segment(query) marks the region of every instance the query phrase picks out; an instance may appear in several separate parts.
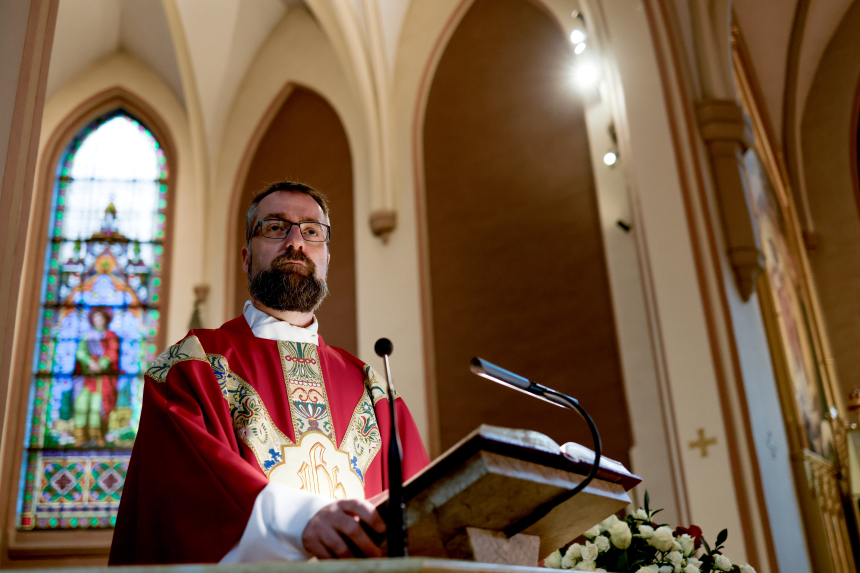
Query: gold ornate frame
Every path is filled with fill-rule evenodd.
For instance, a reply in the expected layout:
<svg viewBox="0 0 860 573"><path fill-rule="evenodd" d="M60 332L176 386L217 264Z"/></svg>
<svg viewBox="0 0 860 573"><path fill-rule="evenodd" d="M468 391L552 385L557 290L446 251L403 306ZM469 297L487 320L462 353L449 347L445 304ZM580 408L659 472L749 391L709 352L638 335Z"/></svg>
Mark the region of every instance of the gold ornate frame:
<svg viewBox="0 0 860 573"><path fill-rule="evenodd" d="M798 294L807 312L805 324L815 363L808 365L818 373L823 394L825 415L833 430L834 459L828 459L809 449L803 419L805 412L796 398L790 363L790 351L783 342L775 289L768 272L761 273L756 283L788 439L791 461L813 569L846 572L855 571L845 508L848 455L845 430L846 413L841 397L811 270L806 254L802 231L795 206L788 172L765 114L761 112L764 107L739 27L732 25L732 51L736 83L743 108L750 118L754 136L753 149L757 154L778 203L776 207L785 223L785 239L798 272Z"/></svg>

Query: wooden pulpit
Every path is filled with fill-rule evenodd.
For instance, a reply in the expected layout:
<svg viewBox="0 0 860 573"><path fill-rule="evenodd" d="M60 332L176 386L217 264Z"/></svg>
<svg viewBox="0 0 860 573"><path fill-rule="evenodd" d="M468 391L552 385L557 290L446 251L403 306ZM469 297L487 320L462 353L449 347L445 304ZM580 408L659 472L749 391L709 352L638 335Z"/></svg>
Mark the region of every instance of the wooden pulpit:
<svg viewBox="0 0 860 573"><path fill-rule="evenodd" d="M543 434L526 430L515 430L482 425L404 484L409 555L465 560L508 565L536 566L539 561L630 503L627 491L642 481L617 462L603 458L596 478L574 497L553 505L555 499L579 485L591 468L594 452L576 444L559 445ZM516 535L509 537L504 532L546 504L553 507L545 516ZM386 492L370 500L385 514L388 496Z"/></svg>

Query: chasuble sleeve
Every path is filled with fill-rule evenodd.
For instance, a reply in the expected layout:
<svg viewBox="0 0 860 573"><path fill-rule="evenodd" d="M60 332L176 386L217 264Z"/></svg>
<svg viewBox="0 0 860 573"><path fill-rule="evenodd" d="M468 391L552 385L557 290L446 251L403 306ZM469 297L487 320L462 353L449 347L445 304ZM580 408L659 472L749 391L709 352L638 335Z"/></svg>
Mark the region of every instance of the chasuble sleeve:
<svg viewBox="0 0 860 573"><path fill-rule="evenodd" d="M146 375L141 419L123 491L109 560L111 565L120 564L218 562L241 538L258 495L268 483L265 476L242 458L232 425L229 408L211 368L196 337L191 336L169 350L174 352L172 364L160 357Z"/></svg>

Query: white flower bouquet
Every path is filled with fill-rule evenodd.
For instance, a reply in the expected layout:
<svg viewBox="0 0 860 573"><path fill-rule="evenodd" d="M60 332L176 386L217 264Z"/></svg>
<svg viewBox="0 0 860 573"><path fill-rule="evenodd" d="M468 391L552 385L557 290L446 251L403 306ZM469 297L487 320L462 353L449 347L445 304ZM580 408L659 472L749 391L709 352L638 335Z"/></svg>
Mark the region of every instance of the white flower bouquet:
<svg viewBox="0 0 860 573"><path fill-rule="evenodd" d="M662 510L649 511L649 494L645 492L645 506L621 520L613 515L591 528L583 534L586 540L584 544L574 543L550 555L544 562L544 567L585 571L608 571L618 573L716 573L725 572L756 573L751 565L734 565L721 551L728 534L725 529L718 534L715 545L712 549L703 538L701 529L693 524L687 528L678 527L673 530L665 524L659 525L653 522L654 516Z"/></svg>

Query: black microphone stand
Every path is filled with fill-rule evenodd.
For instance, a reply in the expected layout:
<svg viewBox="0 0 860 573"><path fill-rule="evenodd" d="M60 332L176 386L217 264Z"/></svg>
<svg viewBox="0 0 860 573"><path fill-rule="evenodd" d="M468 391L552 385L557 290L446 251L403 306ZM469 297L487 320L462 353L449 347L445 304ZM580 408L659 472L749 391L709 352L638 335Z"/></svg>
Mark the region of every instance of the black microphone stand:
<svg viewBox="0 0 860 573"><path fill-rule="evenodd" d="M386 523L387 531L388 557L404 557L408 555L405 513L405 505L403 493L402 456L402 447L397 426L396 417L394 392L391 380L389 357L393 350L393 344L387 338L380 338L375 345L375 351L377 355L383 358L386 374L391 424L388 458L388 475L389 489L388 512Z"/></svg>
<svg viewBox="0 0 860 573"><path fill-rule="evenodd" d="M533 512L504 529L504 533L509 537L520 533L547 515L553 508L574 496L585 488L593 480L599 469L602 448L600 436L594 421L575 399L550 388L536 383L479 358L475 357L471 362L471 371L480 376L544 400L561 407L576 411L588 424L592 436L595 456L590 470L585 479L572 489L536 507Z"/></svg>

